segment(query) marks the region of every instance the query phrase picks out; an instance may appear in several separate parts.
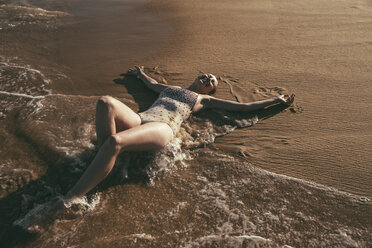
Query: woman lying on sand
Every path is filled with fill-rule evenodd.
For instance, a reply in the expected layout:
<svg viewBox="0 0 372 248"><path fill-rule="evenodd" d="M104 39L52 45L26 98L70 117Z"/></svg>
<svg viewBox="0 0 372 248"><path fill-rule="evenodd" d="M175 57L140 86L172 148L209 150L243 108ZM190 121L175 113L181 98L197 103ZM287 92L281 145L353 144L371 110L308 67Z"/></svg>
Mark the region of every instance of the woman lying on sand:
<svg viewBox="0 0 372 248"><path fill-rule="evenodd" d="M159 97L148 110L138 114L133 111L127 106L113 97L107 96L102 97L97 101L96 116L96 131L99 150L94 159L79 180L63 199L64 204L68 205L73 201L83 196L92 189L108 175L112 169L119 154L124 151L154 151L159 150L166 146L175 136L180 127L182 122L187 119L191 114L207 108L218 108L233 111L253 111L262 109L268 106L280 103L290 105L294 100L294 93L291 96L285 95L266 100L248 103L240 103L216 98L211 96L216 90L218 82L215 76L211 74L205 74L200 76L186 89L178 87L161 84L147 75L140 67L128 70L128 75L137 76L145 83L147 87L156 92L160 93Z"/></svg>

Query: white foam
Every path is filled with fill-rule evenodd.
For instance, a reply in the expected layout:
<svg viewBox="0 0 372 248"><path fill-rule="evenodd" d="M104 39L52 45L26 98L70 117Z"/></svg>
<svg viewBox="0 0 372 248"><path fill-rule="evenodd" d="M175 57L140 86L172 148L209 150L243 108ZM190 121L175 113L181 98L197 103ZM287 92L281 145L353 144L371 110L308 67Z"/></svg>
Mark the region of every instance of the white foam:
<svg viewBox="0 0 372 248"><path fill-rule="evenodd" d="M38 7L26 6L22 6L11 4L7 5L5 4L0 5L0 9L2 12L2 20L0 23L1 29L12 28L19 26L19 25L32 24L39 23L37 22L47 23L57 18L70 15L68 13L59 11L52 11L43 9Z"/></svg>
<svg viewBox="0 0 372 248"><path fill-rule="evenodd" d="M24 66L9 62L9 61L5 62L3 57L1 57L2 62L0 62L0 73L2 85L0 85L0 91L10 93L16 93L21 94L17 96L27 97L30 95L37 97L39 97L34 94L44 95L51 94L51 90L46 88L51 84L51 80L46 77L41 71L32 68L28 65ZM12 71L10 76L5 73L10 70ZM16 88L16 92L14 92L14 87L18 87L16 86L19 85L18 89ZM5 82L11 82L9 83Z"/></svg>
<svg viewBox="0 0 372 248"><path fill-rule="evenodd" d="M19 93L8 92L4 91L0 91L0 94L4 95L13 96L25 98L32 99L42 99L46 97L44 96L35 96Z"/></svg>
<svg viewBox="0 0 372 248"><path fill-rule="evenodd" d="M95 194L90 196L89 198L86 196L76 199L70 202L64 202L64 204L66 208L70 208L75 205L77 205L79 206L78 210L74 213L81 215L85 214L85 213L93 211L97 206L100 202L101 198L101 196L99 193L95 193Z"/></svg>
<svg viewBox="0 0 372 248"><path fill-rule="evenodd" d="M179 203L178 203L176 207L172 209L167 211L166 216L170 218L174 218L174 217L178 216L179 212L187 206L187 202L181 202Z"/></svg>
<svg viewBox="0 0 372 248"><path fill-rule="evenodd" d="M343 230L337 230L337 232L338 233L329 235L335 237L335 239L337 239L341 240L343 244L344 244L348 247L359 247L359 243L352 239L350 235L348 235L347 231Z"/></svg>
<svg viewBox="0 0 372 248"><path fill-rule="evenodd" d="M213 246L217 244L220 246L227 247L260 247L263 245L268 245L272 244L271 240L259 236L251 235L245 235L235 236L210 234L199 238L195 240L190 242L184 246L182 247L186 248L199 247L204 247Z"/></svg>
<svg viewBox="0 0 372 248"><path fill-rule="evenodd" d="M133 234L125 236L125 238L129 238L132 239L134 243L136 243L138 239L148 240L151 241L155 239L152 235L144 233L141 233L137 234Z"/></svg>
<svg viewBox="0 0 372 248"><path fill-rule="evenodd" d="M206 203L213 213L218 213L223 217L217 219L216 226L217 231L214 235L221 237L230 236L228 235L236 236L236 234L242 235L246 235L246 232L250 231L254 231L256 227L249 219L244 213L244 212L237 208L230 208L229 201L231 200L231 196L225 192L224 187L219 183L208 183L207 180L199 180L207 185L198 192L198 195L204 203ZM197 218L205 216L209 216L209 214L205 212L201 209L197 209L195 213Z"/></svg>
<svg viewBox="0 0 372 248"><path fill-rule="evenodd" d="M70 202L65 202L63 197L59 196L51 200L41 204L37 205L32 209L23 217L13 222L13 224L21 227L25 229L31 226L36 224L47 214L51 211L54 211L53 208L55 205L56 201L62 201L66 209L72 211L74 215L80 216L92 211L95 210L99 203L100 203L101 197L99 193L90 196L89 198L85 196L81 198L74 200ZM52 191L54 192L54 189L49 190ZM46 184L44 187L48 187Z"/></svg>
<svg viewBox="0 0 372 248"><path fill-rule="evenodd" d="M182 139L176 138L162 150L156 153L154 158L150 164L146 168L146 172L150 179L154 178L160 173L169 171L175 168L177 164L186 167L187 165L185 162L192 159L192 157L188 150L182 149Z"/></svg>
<svg viewBox="0 0 372 248"><path fill-rule="evenodd" d="M183 123L179 133L176 135L183 140L183 146L191 149L205 146L210 144L214 142L216 137L223 136L232 132L238 128L250 127L258 122L258 117L254 116L246 118L235 113L231 113L226 111L220 110L213 110L219 117L219 122L223 122L226 124L220 125L215 124L207 118L205 119L198 117L194 117L190 120ZM197 129L192 127L197 124Z"/></svg>

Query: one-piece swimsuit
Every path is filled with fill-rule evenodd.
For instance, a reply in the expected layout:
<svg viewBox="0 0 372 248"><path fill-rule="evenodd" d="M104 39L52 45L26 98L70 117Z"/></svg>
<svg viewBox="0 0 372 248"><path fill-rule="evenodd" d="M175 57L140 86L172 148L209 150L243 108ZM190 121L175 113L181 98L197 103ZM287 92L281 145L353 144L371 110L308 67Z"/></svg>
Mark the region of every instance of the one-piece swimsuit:
<svg viewBox="0 0 372 248"><path fill-rule="evenodd" d="M178 87L171 86L164 89L160 94L158 98L152 105L149 109L143 112L139 113L142 123L153 122L161 122L165 123L169 125L173 131L174 135L178 132L182 122L188 118L192 112L194 106L198 98L198 94L192 91Z"/></svg>

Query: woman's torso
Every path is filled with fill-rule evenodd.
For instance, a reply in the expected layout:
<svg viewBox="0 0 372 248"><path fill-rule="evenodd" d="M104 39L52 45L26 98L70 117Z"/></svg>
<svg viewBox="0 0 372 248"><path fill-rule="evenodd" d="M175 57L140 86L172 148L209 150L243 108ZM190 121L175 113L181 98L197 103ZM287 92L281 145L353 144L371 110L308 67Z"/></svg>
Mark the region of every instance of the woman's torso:
<svg viewBox="0 0 372 248"><path fill-rule="evenodd" d="M172 129L175 135L177 133L183 121L187 119L193 111L193 109L198 100L198 94L192 91L178 87L170 86L163 90L160 94L158 98L152 105L149 109L139 114L143 123L150 122L162 122L168 124Z"/></svg>

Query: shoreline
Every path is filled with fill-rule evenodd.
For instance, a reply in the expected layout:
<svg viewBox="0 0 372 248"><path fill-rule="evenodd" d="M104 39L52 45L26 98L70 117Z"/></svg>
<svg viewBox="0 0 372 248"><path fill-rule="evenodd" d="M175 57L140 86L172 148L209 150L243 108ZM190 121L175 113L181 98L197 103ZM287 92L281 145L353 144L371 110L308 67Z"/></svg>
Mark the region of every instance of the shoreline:
<svg viewBox="0 0 372 248"><path fill-rule="evenodd" d="M172 46L166 48L165 44L156 52L145 55L149 68L158 64L170 83L186 87L199 71L211 71L219 76L239 92L241 101L249 101L258 100L288 91L295 91L298 96L294 111L299 113L279 115L273 122L260 123L250 130L236 130L233 134L217 139L216 144L231 154L239 155L239 153L248 154L247 161L257 164L261 168L274 172L331 186L343 191L359 195L372 196L372 187L368 180L371 170L366 163L369 153L356 148L352 151L363 160L359 161L343 153L348 146L341 144L346 140L351 140L353 145L360 141L366 143L362 130L368 133L371 128L367 117L361 118L358 113L352 113L352 119L360 119L361 128L342 119L343 126L337 130L331 126L339 120L341 112L333 115L327 111L338 111L334 108L340 103L335 99L328 108L310 105L307 81L311 76L316 83L312 90L320 88L319 84L327 79L324 75L302 74L280 74L274 71L269 73L268 77L263 73L257 78L260 73L261 64L255 66L249 59L245 62L235 55L227 59L239 61L240 64L223 65L220 58L214 52L226 52L227 48L223 44L219 25L226 21L225 28L237 22L236 17L225 17L213 24L213 14L219 15L226 8L236 11L232 6L220 3L213 7L217 11L204 15L204 8L208 3L201 4L201 10L196 10L198 5L192 6L187 3L170 3L166 0L160 2L144 1L135 5L135 9L151 16L143 19L144 23L153 23L148 29L154 29L157 33L162 27L161 35L167 33L162 39ZM89 33L94 19L94 10L99 14L98 5L79 15L90 16L92 20L81 26L77 20L74 25L78 28L71 28L71 21L66 27L62 25L61 30L51 36L54 44L47 45L51 54L42 59L38 67L47 70L46 76L53 78L52 90L60 94L85 95L103 95L108 94L134 100L122 85L111 83L119 71L115 66L107 71L107 66L101 68L92 61L87 67L95 67L94 74L87 75L94 71L90 68L80 76L78 68L72 68L79 63L78 58L90 59L73 49L67 49L73 43L79 43L80 38L71 39L75 30L89 27L81 36ZM256 16L276 13L268 24L260 24L257 32L260 40L267 35L259 32L260 28L268 29L268 34L276 27L281 28L277 13L273 11L273 6L267 6L256 3L251 6L241 5L244 10L254 14L249 19L259 24L261 19ZM234 100L237 96L231 93L227 84L222 84L216 96ZM242 48L246 47L248 54L262 48L253 39L252 44L242 44L238 35L236 44ZM215 33L214 41L204 44L200 34L209 29ZM133 60L116 63L121 67L129 66L142 59L132 56ZM51 58L57 62L52 69L46 67L45 58ZM239 147L229 141L234 141L235 137L242 137L250 143L244 141ZM67 55L52 57L58 49L68 51ZM70 45L57 45L56 41L65 39L69 40ZM190 50L203 51L195 57L190 57ZM206 66L206 60L217 58L216 62ZM324 146L331 146L334 150L320 151ZM160 25L154 24L150 18L158 18ZM304 153L308 161L296 159ZM247 70L247 75L241 77L239 71ZM325 100L318 98L311 101L318 101L321 106ZM271 78L275 78L279 81L271 86ZM303 130L308 131L313 135L303 136ZM52 75L58 69L62 77ZM293 122L289 127L285 122L286 118ZM71 67L66 69L67 61L73 62ZM300 82L306 82L305 87L297 83L298 78ZM357 130L350 134L350 125ZM97 37L102 37L106 34L98 32ZM334 135L335 130L340 132L338 137ZM154 44L147 49L151 50L157 45ZM236 54L236 48L232 48L232 53ZM135 29L128 28L129 34ZM340 88L346 87L343 81ZM105 59L96 59L101 61L106 63ZM362 74L361 81L367 75ZM313 148L317 152L312 156ZM193 12L193 19L188 17ZM339 83L333 76L334 83ZM248 28L242 24L241 29ZM309 121L315 125L305 124ZM37 45L38 49L45 45ZM235 30L229 30L234 35ZM154 38L151 32L148 36ZM305 137L305 144L301 143ZM292 168L285 163L292 164ZM337 168L348 169L343 171ZM345 93L341 91L342 98ZM327 115L330 119L325 121ZM105 71L101 76L96 76ZM332 152L341 157L336 157ZM99 44L99 38L95 45ZM35 45L31 41L30 46ZM268 55L264 53L258 56ZM31 58L31 62L37 58ZM365 105L359 105L365 109ZM226 74L229 69L233 70ZM129 27L124 25L124 29ZM316 125L320 125L318 130Z"/></svg>
<svg viewBox="0 0 372 248"><path fill-rule="evenodd" d="M163 0L159 2L144 1L135 6L134 10L145 13L139 18L149 32L143 39L145 45L135 44L130 39L121 45L134 47L129 60L119 54L107 59L109 55L121 50L113 45L104 45L104 40L107 34L115 39L123 39L123 35L113 30L97 30L97 34L91 35L94 25L107 15L116 5L99 14L96 21L94 13L100 13L98 6L90 8L80 15L85 17L74 24L62 25L60 31L38 38L42 43L28 42L24 56L30 57L30 64L40 63L37 68L46 70L45 74L53 80L52 90L62 94L89 95L111 95L134 100L123 86L114 83L127 68L139 63L149 67L158 67L167 74L169 83L185 87L202 71L216 74L237 88L243 101L261 100L284 92L295 92L298 98L295 107L296 114L279 115L273 122L262 123L249 130L239 130L235 133L217 140L218 145L233 153L239 149L248 154L248 161L257 163L259 167L271 171L316 182L360 195L372 196L372 186L368 179L372 176L372 170L368 163L369 152L363 150L364 144L368 146L369 131L372 127L368 120L369 115L359 115L368 109L368 104L354 100L358 94L355 87L348 86L350 75L341 82L339 71L345 66L337 67L326 73L323 69L317 74L313 71L321 65L322 61L316 62L310 72L303 72L319 51L325 41L314 39L299 45L302 35L308 35L307 30L315 27L310 23L303 23L303 33L293 27L292 19L297 17L296 12L284 17L281 9L276 9L275 5L255 2L247 5L239 2L240 11L233 5L219 3L213 6L213 12L205 12L208 1L194 6L189 3L176 3ZM235 100L226 84L222 84L215 96ZM46 58L38 56L29 56L32 48L42 49L46 46L49 54ZM352 97L355 106L347 106L342 110L338 109L343 100L349 96L349 92L353 92ZM125 24L116 28L126 30L131 37L139 37L134 30L138 27ZM354 83L368 89L364 82L369 73L360 73ZM287 64L283 65L284 72L279 72L281 62L290 63L289 59L285 52L292 52L294 67ZM289 42L288 37L284 37L287 25L292 39L300 39L289 46L280 39ZM335 49L340 49L336 41L330 39L328 53L333 54ZM244 137L243 145L237 146L229 141L237 137ZM136 55L137 48L143 46L151 52L143 51L143 59ZM355 62L351 57L353 68L359 68L363 62ZM369 99L368 90L359 95L363 99ZM99 53L91 52L101 45L105 50ZM352 145L352 156L347 153L349 140ZM344 10L340 12L348 14L355 18L354 13ZM333 86L340 88L340 92L330 91ZM359 52L360 48L357 44L351 48ZM228 10L237 15L224 15ZM312 11L305 10L306 15L312 16ZM159 37L158 43L148 45ZM297 159L305 154L306 160ZM343 56L335 56L336 60L341 60ZM344 111L351 116L345 119ZM324 25L324 19L316 25ZM302 54L310 54L301 60ZM320 92L318 97L311 92ZM329 13L341 11L337 8ZM272 51L264 48L273 46ZM265 18L269 18L267 22L261 21ZM82 48L76 44L85 44ZM331 99L328 104L324 99ZM286 121L292 122L288 127ZM138 13L125 17L130 18ZM67 40L66 45L60 42ZM337 28L335 36L339 36ZM127 11L133 11L131 6ZM322 149L332 147L327 151ZM73 37L76 32L79 36ZM154 23L155 18L159 24Z"/></svg>
<svg viewBox="0 0 372 248"><path fill-rule="evenodd" d="M286 112L246 130L237 130L233 133L218 139L216 144L232 155L238 150L248 154L247 159L261 168L274 172L331 186L347 192L372 197L372 168L369 162L372 152L367 151L366 147L370 147L371 116L367 102L370 97L369 73L366 67L372 59L366 52L372 46L367 42L372 36L362 31L371 26L365 22L368 13L372 13L372 9L365 2L350 3L346 1L331 3L321 7L316 2L306 1L297 6L288 0L279 5L270 1L245 3L241 0L231 4L220 2L205 1L197 4L185 3L173 3L171 13L162 14L177 24L179 37L174 39L179 44L161 58L154 58L148 66L158 65L169 74L181 74L166 81L185 87L201 72L208 72L216 74L235 87L245 101L260 100L280 94L292 92L296 93L296 100L293 111ZM227 84L221 84L215 96L235 100ZM235 144L238 138L242 139L240 146ZM161 1L165 7L167 1Z"/></svg>
<svg viewBox="0 0 372 248"><path fill-rule="evenodd" d="M95 0L85 9L85 2L75 1L63 7L74 9L74 16L67 22L52 19L45 22L26 23L9 33L7 46L12 48L2 54L0 65L1 80L0 141L4 149L0 150L1 195L0 202L0 243L13 248L24 247L86 246L119 247L125 244L132 247L155 247L262 246L275 247L289 245L296 247L367 247L372 244L371 227L372 191L369 147L372 127L368 110L370 87L364 80L370 77L364 67L371 59L367 55L356 57L365 49L360 45L371 37L361 31L371 26L360 13L372 13L363 2L357 1L358 8L350 8L347 1L317 5L309 0L293 5L291 0L282 1L279 5L271 1L243 1L229 2L208 0L200 2L160 0L127 6L121 1L102 2ZM144 65L151 76L168 84L186 87L201 72L212 72L221 79L216 97L244 102L264 99L294 90L298 98L296 103L288 109L277 108L257 115L259 123L247 128L230 123L235 114L212 112L193 116L183 127L175 144L158 154L122 153L112 174L79 203L50 223L47 231L34 240L13 226L32 215L34 209L44 206L54 197L64 195L78 179L97 153L95 130L95 104L99 96L111 94L135 110L146 108L156 97L137 78L118 75L137 63ZM346 105L343 100L350 92L352 101L360 96L361 100ZM352 30L353 37L341 39L343 34ZM241 116L238 121L253 117ZM343 71L346 65L350 66L350 71Z"/></svg>

